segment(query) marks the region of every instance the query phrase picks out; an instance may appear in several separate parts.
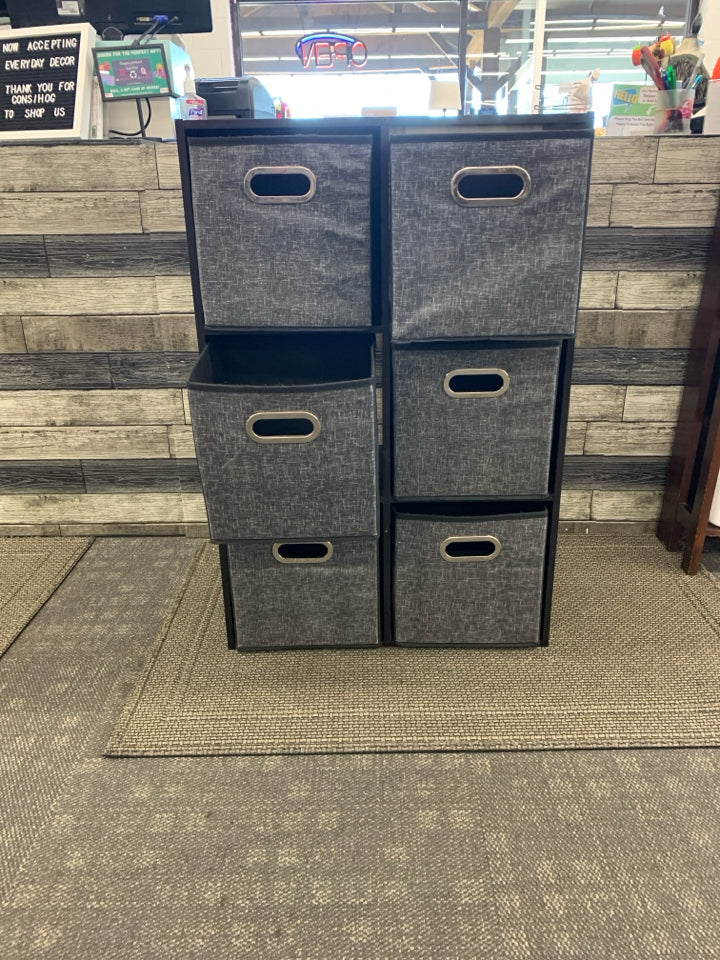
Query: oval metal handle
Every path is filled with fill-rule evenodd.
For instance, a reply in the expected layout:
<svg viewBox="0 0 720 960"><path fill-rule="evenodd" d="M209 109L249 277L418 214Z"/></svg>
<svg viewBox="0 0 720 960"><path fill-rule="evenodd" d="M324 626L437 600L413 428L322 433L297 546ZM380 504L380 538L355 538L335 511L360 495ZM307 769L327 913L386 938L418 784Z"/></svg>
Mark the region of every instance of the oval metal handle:
<svg viewBox="0 0 720 960"><path fill-rule="evenodd" d="M440 545L440 553L444 560L452 562L467 562L488 561L497 557L503 548L500 541L492 535L481 535L483 536L448 537Z"/></svg>
<svg viewBox="0 0 720 960"><path fill-rule="evenodd" d="M457 204L468 207L489 207L515 205L524 201L529 195L531 188L531 177L527 170L519 166L508 165L506 166L465 167L455 173L451 181L451 195Z"/></svg>
<svg viewBox="0 0 720 960"><path fill-rule="evenodd" d="M251 415L246 422L246 431L250 439L258 443L306 443L315 439L321 431L321 422L318 417L307 411L261 411Z"/></svg>
<svg viewBox="0 0 720 960"><path fill-rule="evenodd" d="M302 166L259 166L249 169L244 177L243 186L246 197L256 203L268 204L306 203L316 195L317 183L316 176L309 168Z"/></svg>
<svg viewBox="0 0 720 960"><path fill-rule="evenodd" d="M449 396L455 398L484 398L499 397L509 389L510 379L508 372L500 368L459 368L446 373L443 384L443 390Z"/></svg>
<svg viewBox="0 0 720 960"><path fill-rule="evenodd" d="M326 563L333 555L334 551L333 544L329 541L312 541L310 542L277 542L273 544L272 552L274 557L278 562L291 564L310 563Z"/></svg>

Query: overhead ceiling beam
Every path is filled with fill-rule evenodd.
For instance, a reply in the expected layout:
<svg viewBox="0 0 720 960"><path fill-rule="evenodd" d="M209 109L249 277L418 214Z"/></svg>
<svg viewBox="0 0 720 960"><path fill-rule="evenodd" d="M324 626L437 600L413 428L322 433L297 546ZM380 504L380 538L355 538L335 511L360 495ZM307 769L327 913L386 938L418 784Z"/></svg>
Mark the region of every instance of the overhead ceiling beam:
<svg viewBox="0 0 720 960"><path fill-rule="evenodd" d="M489 29L501 27L518 5L519 0L493 0L489 3L488 14L488 25Z"/></svg>
<svg viewBox="0 0 720 960"><path fill-rule="evenodd" d="M466 55L468 62L475 61L482 58L484 50L485 38L485 30L475 30L469 32L471 38L467 48Z"/></svg>
<svg viewBox="0 0 720 960"><path fill-rule="evenodd" d="M457 51L454 46L447 41L443 35L436 36L431 33L426 34L435 45L446 57L456 70L458 66Z"/></svg>

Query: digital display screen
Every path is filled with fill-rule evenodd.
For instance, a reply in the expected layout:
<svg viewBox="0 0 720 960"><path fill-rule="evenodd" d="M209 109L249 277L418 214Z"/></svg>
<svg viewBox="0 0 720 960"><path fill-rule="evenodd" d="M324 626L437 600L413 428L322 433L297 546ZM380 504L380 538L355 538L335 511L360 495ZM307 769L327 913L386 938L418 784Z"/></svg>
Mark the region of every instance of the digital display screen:
<svg viewBox="0 0 720 960"><path fill-rule="evenodd" d="M103 99L108 100L130 99L152 97L165 97L172 96L164 48L160 45L159 46L104 47L94 50L95 62Z"/></svg>

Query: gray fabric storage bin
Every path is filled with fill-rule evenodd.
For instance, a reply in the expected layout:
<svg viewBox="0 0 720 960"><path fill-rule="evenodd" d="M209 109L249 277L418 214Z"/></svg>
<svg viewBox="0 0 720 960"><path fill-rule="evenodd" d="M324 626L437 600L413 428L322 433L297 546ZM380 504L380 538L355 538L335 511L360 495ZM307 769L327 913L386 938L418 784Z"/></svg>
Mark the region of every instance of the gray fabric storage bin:
<svg viewBox="0 0 720 960"><path fill-rule="evenodd" d="M307 544L283 544L276 541L247 541L227 544L238 650L322 646L357 646L374 645L379 642L378 541L373 538L342 539L326 538L322 542ZM302 560L308 553L321 559ZM284 554L291 562L281 560Z"/></svg>
<svg viewBox="0 0 720 960"><path fill-rule="evenodd" d="M488 336L573 335L575 330L591 146L590 138L549 138L463 139L455 137L433 142L395 142L391 147L392 261L393 338L405 341L448 338L480 338ZM460 193L473 194L479 184L482 192L514 195L519 192L520 201L502 205L462 206L453 197L453 178L468 167L481 170L462 179ZM486 174L492 167L520 168L509 173Z"/></svg>
<svg viewBox="0 0 720 960"><path fill-rule="evenodd" d="M406 645L452 645L524 646L538 644L540 636L543 579L547 530L547 513L537 513L490 517L441 517L399 515L395 522L394 583L394 626L396 643ZM478 557L492 552L494 556Z"/></svg>
<svg viewBox="0 0 720 960"><path fill-rule="evenodd" d="M205 324L211 327L264 328L313 327L366 327L371 325L371 251L370 208L371 142L370 137L297 138L249 137L189 141L190 171L197 251ZM299 173L280 173L277 168L299 168L309 171L315 183L304 173L298 174L314 195L300 202L278 202L254 192L251 186L263 177L263 191L286 190L276 184ZM251 173L269 167L271 173Z"/></svg>
<svg viewBox="0 0 720 960"><path fill-rule="evenodd" d="M435 344L431 347L396 346L393 351L394 407L394 494L399 497L424 497L537 496L547 494L561 345L502 345L462 347Z"/></svg>
<svg viewBox="0 0 720 960"><path fill-rule="evenodd" d="M206 501L211 538L218 541L266 538L322 538L331 530L334 536L374 536L378 533L376 391L373 379L372 342L370 335L317 333L310 335L251 335L210 340L189 380L189 397L198 463Z"/></svg>

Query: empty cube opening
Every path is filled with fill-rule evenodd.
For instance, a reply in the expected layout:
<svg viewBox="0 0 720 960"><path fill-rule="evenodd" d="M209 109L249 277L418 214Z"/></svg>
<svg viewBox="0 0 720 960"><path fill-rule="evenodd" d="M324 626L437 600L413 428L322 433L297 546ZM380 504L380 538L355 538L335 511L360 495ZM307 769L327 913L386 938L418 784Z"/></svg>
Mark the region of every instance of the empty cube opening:
<svg viewBox="0 0 720 960"><path fill-rule="evenodd" d="M373 338L371 333L365 331L358 333L296 333L224 335L210 338L191 379L191 383L248 386L288 386L319 385L347 381L369 380L373 374ZM302 426L296 422L291 429L302 430Z"/></svg>

